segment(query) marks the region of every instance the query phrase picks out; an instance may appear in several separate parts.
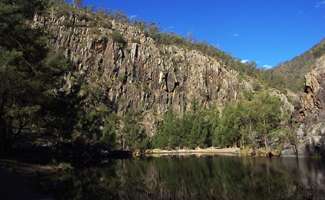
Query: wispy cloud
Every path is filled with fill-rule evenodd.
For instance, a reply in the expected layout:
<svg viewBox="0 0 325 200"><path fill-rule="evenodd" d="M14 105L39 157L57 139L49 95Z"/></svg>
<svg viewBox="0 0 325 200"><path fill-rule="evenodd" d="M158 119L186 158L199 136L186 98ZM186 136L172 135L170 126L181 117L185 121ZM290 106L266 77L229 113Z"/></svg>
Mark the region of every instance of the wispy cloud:
<svg viewBox="0 0 325 200"><path fill-rule="evenodd" d="M137 15L132 15L131 14L130 19L134 19L137 18Z"/></svg>
<svg viewBox="0 0 325 200"><path fill-rule="evenodd" d="M231 36L235 37L239 37L241 35L237 33L235 33Z"/></svg>
<svg viewBox="0 0 325 200"><path fill-rule="evenodd" d="M320 1L315 4L315 8L319 8L323 6L325 6L325 0L322 0Z"/></svg>
<svg viewBox="0 0 325 200"><path fill-rule="evenodd" d="M241 63L245 64L251 62L247 59L243 59L242 61L241 59Z"/></svg>

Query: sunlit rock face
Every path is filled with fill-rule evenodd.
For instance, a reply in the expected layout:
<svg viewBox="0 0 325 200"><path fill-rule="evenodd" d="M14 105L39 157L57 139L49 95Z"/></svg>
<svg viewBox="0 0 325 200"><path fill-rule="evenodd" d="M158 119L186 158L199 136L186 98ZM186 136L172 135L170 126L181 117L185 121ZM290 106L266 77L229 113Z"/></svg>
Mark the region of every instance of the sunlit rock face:
<svg viewBox="0 0 325 200"><path fill-rule="evenodd" d="M325 55L318 60L314 69L309 73L305 77L305 91L301 99L301 108L299 111L298 119L301 124L298 130L298 138L300 143L299 148L300 154L305 155L325 154Z"/></svg>
<svg viewBox="0 0 325 200"><path fill-rule="evenodd" d="M82 16L70 13L63 15L54 12L46 16L36 15L34 19L34 26L44 28L53 35L52 45L58 49L62 49L67 57L74 63L79 73L85 76L85 81L90 84L98 84L108 100L116 105L116 111L122 114L131 109L145 114L144 121L148 133L153 134L155 130L155 120L170 108L179 113L189 110L193 102L208 107L212 104L222 106L226 103L237 100L243 92L252 90L252 84L243 78L239 78L239 74L225 65L222 61L205 55L200 52L172 45L159 45L136 26L112 20L104 22L110 25L101 24L95 17L86 15ZM123 41L112 36L116 31L123 36Z"/></svg>

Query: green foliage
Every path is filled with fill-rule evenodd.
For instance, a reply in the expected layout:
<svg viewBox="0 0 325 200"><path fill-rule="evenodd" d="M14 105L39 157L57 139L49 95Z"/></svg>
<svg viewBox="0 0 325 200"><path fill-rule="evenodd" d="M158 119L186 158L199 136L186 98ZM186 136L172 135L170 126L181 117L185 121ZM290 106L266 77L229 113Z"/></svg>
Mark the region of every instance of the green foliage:
<svg viewBox="0 0 325 200"><path fill-rule="evenodd" d="M281 110L281 101L276 97L268 95L265 91L255 94L247 95L246 98L237 103L233 103L226 106L220 116L217 109L195 109L186 113L181 117L170 111L166 113L163 120L158 128L158 132L153 141L154 148L165 148L174 149L180 147L194 148L199 147L208 147L212 146L223 147L237 146L269 147L270 141L274 140L278 141L287 135L286 131L287 120L288 116Z"/></svg>
<svg viewBox="0 0 325 200"><path fill-rule="evenodd" d="M76 124L73 130L75 137L81 137L85 138L89 142L100 142L104 144L108 147L113 148L116 142L116 136L119 123L119 119L114 112L114 104L105 98L103 93L103 89L95 83L89 84L76 83L81 85L77 96L78 100L78 104L74 105L77 107Z"/></svg>
<svg viewBox="0 0 325 200"><path fill-rule="evenodd" d="M156 148L161 148L165 147L174 148L180 145L179 136L181 134L178 130L179 126L179 120L175 114L171 111L170 111L165 114L165 115L161 125L158 127L158 131L153 141L153 146Z"/></svg>
<svg viewBox="0 0 325 200"><path fill-rule="evenodd" d="M265 91L260 93L256 94L249 99L243 100L237 104L233 105L228 105L223 112L218 133L213 140L215 145L231 146L235 145L240 146L247 146L269 147L269 141L277 137L277 133L281 132L280 130L285 128L287 117L287 115L281 111L281 101L276 97L268 95Z"/></svg>
<svg viewBox="0 0 325 200"><path fill-rule="evenodd" d="M0 43L0 76L1 80L0 89L0 139L1 153L8 150L22 134L30 133L47 133L56 136L56 140L71 139L72 132L74 136L80 136L86 139L90 142L100 142L112 148L115 144L116 131L118 127L118 119L114 114L112 110L112 103L104 100L102 91L99 86L95 86L90 84L84 84L84 79L75 75L70 76L71 88L62 87L66 81L63 80L68 70L70 63L63 57L61 52L55 51L50 51L47 47L49 38L40 30L34 28L32 29L28 23L36 12L40 12L48 3L47 1L35 0L30 1L16 0L12 1L1 1L0 12L1 19L0 34L1 38Z"/></svg>
<svg viewBox="0 0 325 200"><path fill-rule="evenodd" d="M185 113L183 116L177 116L174 112L170 111L166 113L163 120L158 128L158 132L153 141L153 146L156 148L166 148L173 149L179 147L185 147L193 149L197 147L208 147L212 145L212 137L216 129L218 122L219 118L219 114L217 109L213 109L209 110L198 108L200 109L193 109L193 111Z"/></svg>
<svg viewBox="0 0 325 200"><path fill-rule="evenodd" d="M126 148L129 150L144 150L150 148L150 142L148 136L147 136L143 127L141 123L142 119L141 114L132 112L127 112L123 118L122 119L123 128L121 129L123 140L124 145L124 149Z"/></svg>
<svg viewBox="0 0 325 200"><path fill-rule="evenodd" d="M40 132L48 124L48 120L55 116L50 116L47 102L51 102L56 98L57 90L57 86L61 83L63 75L67 69L67 63L61 61L61 59L47 49L46 39L46 35L40 30L30 28L27 22L32 19L35 12L41 12L48 2L44 0L33 0L29 1L19 0L2 0L0 3L0 17L1 21L0 26L0 77L1 81L0 88L0 139L1 153L8 150L19 136L24 133Z"/></svg>
<svg viewBox="0 0 325 200"><path fill-rule="evenodd" d="M111 35L112 38L114 42L118 43L122 45L122 47L125 47L127 45L127 41L126 41L121 33L117 31L114 31Z"/></svg>

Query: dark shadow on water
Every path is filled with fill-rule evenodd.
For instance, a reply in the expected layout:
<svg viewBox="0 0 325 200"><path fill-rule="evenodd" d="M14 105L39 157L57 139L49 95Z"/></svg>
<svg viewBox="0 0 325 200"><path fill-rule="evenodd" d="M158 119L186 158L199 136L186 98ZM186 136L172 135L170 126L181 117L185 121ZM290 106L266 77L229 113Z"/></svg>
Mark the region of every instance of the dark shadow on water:
<svg viewBox="0 0 325 200"><path fill-rule="evenodd" d="M16 174L9 170L8 169L0 168L0 199L3 200L50 200L54 199L50 196L52 195L42 193L38 190L35 182L30 179L32 178L26 176L22 177L21 175Z"/></svg>
<svg viewBox="0 0 325 200"><path fill-rule="evenodd" d="M221 157L168 157L164 158L156 158L117 160L110 162L106 165L95 168L88 168L80 170L73 170L47 185L44 189L55 194L56 199L87 199L91 200L95 199L150 200L207 200L211 199L220 200L303 200L320 200L325 199L325 166L323 161L318 160L287 158L265 159L255 158Z"/></svg>
<svg viewBox="0 0 325 200"><path fill-rule="evenodd" d="M136 199L146 200L183 199L185 200L210 199L229 200L227 199L242 200L271 200L290 199L294 200L311 199L316 200L325 199L325 172L324 163L320 161L290 158L268 159L257 159L229 157L205 157L201 158L191 157L156 158L137 160L118 160L106 167L98 168L91 168L80 171L74 171L63 178L60 187L56 188L56 194L59 199Z"/></svg>

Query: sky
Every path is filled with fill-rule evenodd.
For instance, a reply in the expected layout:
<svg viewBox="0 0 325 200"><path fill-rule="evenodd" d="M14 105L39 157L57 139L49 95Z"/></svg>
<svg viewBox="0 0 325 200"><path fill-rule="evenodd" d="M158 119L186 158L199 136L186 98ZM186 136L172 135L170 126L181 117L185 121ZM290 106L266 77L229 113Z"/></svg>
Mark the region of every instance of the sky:
<svg viewBox="0 0 325 200"><path fill-rule="evenodd" d="M153 22L159 25L163 31L176 33L184 36L191 35L197 40L207 42L225 51L235 57L244 61L254 61L261 67L269 68L283 62L291 59L307 50L325 38L325 0L217 0L84 0L84 4L96 8L104 8L115 11L121 11L127 15L132 19L141 20L148 22Z"/></svg>

